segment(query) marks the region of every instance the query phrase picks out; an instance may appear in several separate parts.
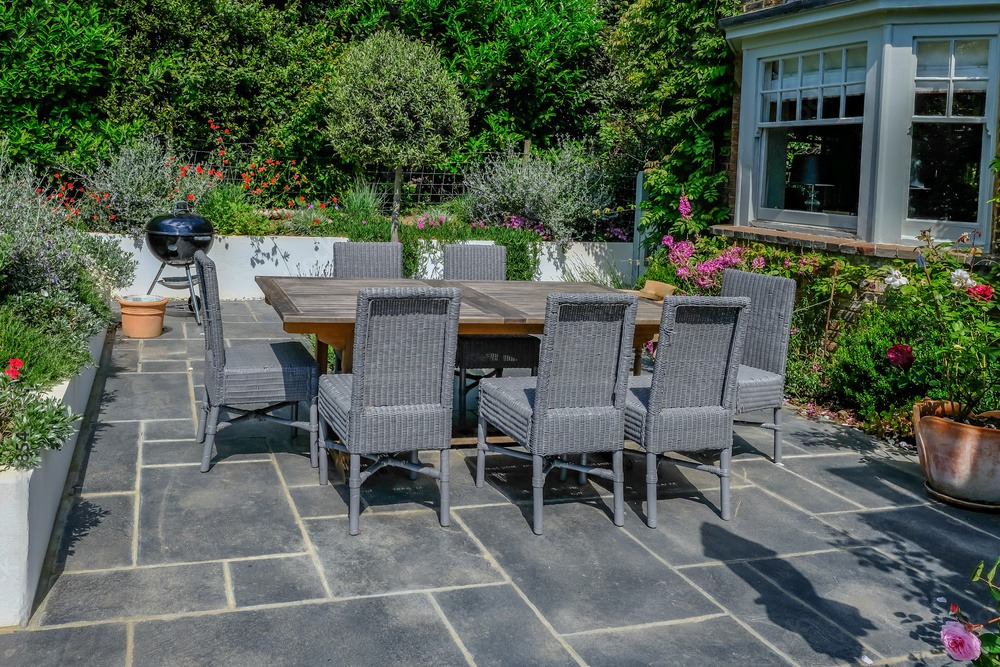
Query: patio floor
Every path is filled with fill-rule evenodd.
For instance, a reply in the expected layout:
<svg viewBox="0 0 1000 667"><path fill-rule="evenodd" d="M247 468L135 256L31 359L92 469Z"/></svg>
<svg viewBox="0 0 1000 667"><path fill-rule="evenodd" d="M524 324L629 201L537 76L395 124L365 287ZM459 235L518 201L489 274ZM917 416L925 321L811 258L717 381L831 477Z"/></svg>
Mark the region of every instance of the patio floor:
<svg viewBox="0 0 1000 667"><path fill-rule="evenodd" d="M1 665L446 665L696 665L951 664L938 650L937 632L951 601L986 619L985 591L969 589L968 576L977 561L1000 555L1000 518L928 502L915 461L847 428L787 415L785 468L770 463L770 434L750 425L737 427L732 522L719 519L717 478L661 464L658 530L644 526L644 472L641 456L629 456L626 527L617 529L610 519L610 489L598 480L581 487L552 473L546 489L545 536L534 536L530 527L530 462L490 455L485 490L473 487L474 449L453 449L453 525L437 525L437 483L392 468L375 475L363 489L362 535L352 538L347 533L346 486L334 471L331 486L319 487L303 436L291 441L288 427L262 422L240 423L219 435L219 455L210 474L199 473L200 447L194 443L204 340L190 314L170 309L163 337L143 342L116 337L98 376L99 401L85 419L76 496L62 521L62 544L31 623L23 630L0 632ZM284 337L271 308L260 302L229 302L223 307L228 342Z"/></svg>

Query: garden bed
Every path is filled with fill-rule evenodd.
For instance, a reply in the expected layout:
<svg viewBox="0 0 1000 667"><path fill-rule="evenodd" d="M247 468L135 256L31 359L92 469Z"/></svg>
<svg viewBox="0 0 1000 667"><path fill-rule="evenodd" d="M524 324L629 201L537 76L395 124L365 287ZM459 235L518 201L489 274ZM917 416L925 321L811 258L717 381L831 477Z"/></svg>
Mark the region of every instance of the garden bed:
<svg viewBox="0 0 1000 667"><path fill-rule="evenodd" d="M0 471L0 592L0 627L24 624L29 618L53 528L79 435L81 421L76 421L73 433L59 450L46 450L41 453L42 463L33 469L25 471L14 470ZM46 395L62 401L73 413L82 414L87 406L107 332L102 332L90 339L89 348L94 364L85 368L73 378L54 387Z"/></svg>

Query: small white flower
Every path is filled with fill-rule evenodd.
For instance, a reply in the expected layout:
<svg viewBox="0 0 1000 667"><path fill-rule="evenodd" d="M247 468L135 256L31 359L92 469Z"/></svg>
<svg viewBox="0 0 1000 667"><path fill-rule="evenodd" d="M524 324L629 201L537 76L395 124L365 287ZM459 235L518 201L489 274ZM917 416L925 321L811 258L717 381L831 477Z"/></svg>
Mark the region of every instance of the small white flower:
<svg viewBox="0 0 1000 667"><path fill-rule="evenodd" d="M909 283L908 279L897 269L890 269L888 276L885 278L885 282L889 287L898 288Z"/></svg>
<svg viewBox="0 0 1000 667"><path fill-rule="evenodd" d="M958 269L951 272L950 276L953 286L957 288L969 288L977 286L976 281L972 279L969 273L963 269Z"/></svg>
<svg viewBox="0 0 1000 667"><path fill-rule="evenodd" d="M946 598L942 597L939 597L935 599L939 604L946 605L947 607L948 602Z"/></svg>
<svg viewBox="0 0 1000 667"><path fill-rule="evenodd" d="M866 665L872 665L873 663L872 659L867 656L868 655L863 655L861 659Z"/></svg>

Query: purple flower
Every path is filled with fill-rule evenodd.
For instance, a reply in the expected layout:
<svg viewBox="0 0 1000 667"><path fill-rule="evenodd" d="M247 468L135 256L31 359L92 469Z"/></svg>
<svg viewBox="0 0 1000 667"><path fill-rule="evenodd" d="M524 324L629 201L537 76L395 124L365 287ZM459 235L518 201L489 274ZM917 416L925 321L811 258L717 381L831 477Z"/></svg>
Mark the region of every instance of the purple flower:
<svg viewBox="0 0 1000 667"><path fill-rule="evenodd" d="M681 266L676 269L676 276L687 279L686 278L690 277L691 269L687 266Z"/></svg>
<svg viewBox="0 0 1000 667"><path fill-rule="evenodd" d="M669 261L675 266L681 266L687 264L688 260L693 256L696 250L694 244L689 241L682 241L675 244L670 248Z"/></svg>
<svg viewBox="0 0 1000 667"><path fill-rule="evenodd" d="M681 195L678 202L678 210L683 220L692 220L692 207L690 202L686 195Z"/></svg>
<svg viewBox="0 0 1000 667"><path fill-rule="evenodd" d="M672 235L665 235L662 240L662 244L668 248L672 248L674 241Z"/></svg>
<svg viewBox="0 0 1000 667"><path fill-rule="evenodd" d="M757 269L761 269L765 268L766 262L763 256L758 256L752 260L751 264L752 268Z"/></svg>
<svg viewBox="0 0 1000 667"><path fill-rule="evenodd" d="M943 624L940 634L942 643L949 656L954 660L971 661L978 659L981 654L981 642L978 636L971 632L961 623L954 621L948 621Z"/></svg>

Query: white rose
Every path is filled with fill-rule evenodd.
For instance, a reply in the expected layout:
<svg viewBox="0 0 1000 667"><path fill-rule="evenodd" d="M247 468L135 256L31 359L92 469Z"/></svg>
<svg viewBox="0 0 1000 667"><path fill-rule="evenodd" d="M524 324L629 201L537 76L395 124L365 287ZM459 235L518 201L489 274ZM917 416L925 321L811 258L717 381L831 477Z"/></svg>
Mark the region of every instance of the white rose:
<svg viewBox="0 0 1000 667"><path fill-rule="evenodd" d="M963 269L959 269L952 272L950 276L953 286L957 288L968 288L977 286L976 281L972 279L969 273Z"/></svg>
<svg viewBox="0 0 1000 667"><path fill-rule="evenodd" d="M885 282L889 287L898 288L909 283L908 279L897 269L890 269L888 276L885 278Z"/></svg>

